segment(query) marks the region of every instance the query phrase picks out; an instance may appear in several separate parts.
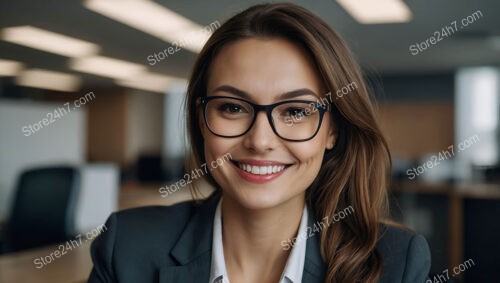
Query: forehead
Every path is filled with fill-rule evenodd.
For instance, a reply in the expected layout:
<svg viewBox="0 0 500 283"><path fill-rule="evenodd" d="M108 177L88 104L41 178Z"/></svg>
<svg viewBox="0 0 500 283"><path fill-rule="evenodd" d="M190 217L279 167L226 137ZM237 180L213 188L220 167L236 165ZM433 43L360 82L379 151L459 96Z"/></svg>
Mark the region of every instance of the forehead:
<svg viewBox="0 0 500 283"><path fill-rule="evenodd" d="M319 78L311 60L303 50L296 45L284 39L274 39L252 38L237 41L226 46L221 50L212 63L210 73L208 80L208 90L209 92L221 85L230 85L242 90L258 98L266 98L297 89L308 88L319 94L320 88Z"/></svg>

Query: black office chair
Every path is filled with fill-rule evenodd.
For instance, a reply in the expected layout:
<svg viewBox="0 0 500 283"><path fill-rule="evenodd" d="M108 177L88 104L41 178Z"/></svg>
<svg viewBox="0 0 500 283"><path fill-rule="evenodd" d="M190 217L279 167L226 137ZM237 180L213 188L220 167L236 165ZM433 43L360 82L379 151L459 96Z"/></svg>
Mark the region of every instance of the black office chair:
<svg viewBox="0 0 500 283"><path fill-rule="evenodd" d="M73 237L75 221L75 213L80 187L80 175L78 170L72 167L62 166L60 167L52 167L31 169L24 172L19 177L11 211L4 230L5 234L4 252L14 252L37 247L63 242Z"/></svg>

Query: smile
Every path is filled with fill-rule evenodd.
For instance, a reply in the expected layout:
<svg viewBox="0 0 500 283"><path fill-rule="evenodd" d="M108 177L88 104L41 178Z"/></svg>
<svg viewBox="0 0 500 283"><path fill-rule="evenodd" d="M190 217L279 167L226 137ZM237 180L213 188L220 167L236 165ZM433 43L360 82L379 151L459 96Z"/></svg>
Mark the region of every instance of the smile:
<svg viewBox="0 0 500 283"><path fill-rule="evenodd" d="M272 181L282 175L292 164L287 164L275 161L261 160L252 160L249 159L245 160L233 160L232 164L233 164L238 174L245 180L249 182L254 183L260 184Z"/></svg>
<svg viewBox="0 0 500 283"><path fill-rule="evenodd" d="M278 165L270 166L272 165L264 166L258 166L242 163L237 163L238 167L243 170L252 174L259 175L265 175L272 174L280 172L285 169L285 165L281 165L277 166Z"/></svg>

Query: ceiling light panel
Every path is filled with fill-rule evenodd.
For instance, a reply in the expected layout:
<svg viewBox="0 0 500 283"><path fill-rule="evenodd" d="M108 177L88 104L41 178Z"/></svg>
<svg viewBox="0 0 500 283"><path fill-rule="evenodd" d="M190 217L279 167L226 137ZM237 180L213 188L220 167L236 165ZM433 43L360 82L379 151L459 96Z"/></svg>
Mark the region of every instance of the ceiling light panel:
<svg viewBox="0 0 500 283"><path fill-rule="evenodd" d="M19 62L10 60L2 59L0 59L0 76L15 76L19 74L23 68L23 64Z"/></svg>
<svg viewBox="0 0 500 283"><path fill-rule="evenodd" d="M77 76L64 73L40 69L30 69L22 72L19 75L15 80L18 85L37 88L47 89L68 92L72 92L77 91L80 87L82 82L81 78Z"/></svg>
<svg viewBox="0 0 500 283"><path fill-rule="evenodd" d="M100 49L98 45L85 41L32 26L19 26L6 28L1 31L0 36L3 40L13 43L44 51L68 57L79 57L91 55L98 53Z"/></svg>
<svg viewBox="0 0 500 283"><path fill-rule="evenodd" d="M142 72L146 71L146 67L142 65L122 60L101 56L91 56L93 57L78 58L72 59L69 63L69 67L73 70L81 72L88 73L96 75L116 79L125 79L130 78L137 75Z"/></svg>
<svg viewBox="0 0 500 283"><path fill-rule="evenodd" d="M136 77L125 80L118 80L115 82L119 85L127 87L149 91L161 93L165 93L168 88L172 83L177 82L185 82L185 80L183 79L145 72Z"/></svg>
<svg viewBox="0 0 500 283"><path fill-rule="evenodd" d="M363 24L372 24L395 23L409 22L412 18L411 10L408 7L403 1L399 0L336 0L354 19Z"/></svg>
<svg viewBox="0 0 500 283"><path fill-rule="evenodd" d="M154 36L170 43L174 42L178 42L183 38L191 37L192 40L185 41L185 47L194 52L199 52L205 41L207 40L208 36L200 36L205 33L200 32L203 27L165 7L152 1L146 0L122 0L118 1L106 0L88 0L84 2L84 6L89 9L112 19Z"/></svg>

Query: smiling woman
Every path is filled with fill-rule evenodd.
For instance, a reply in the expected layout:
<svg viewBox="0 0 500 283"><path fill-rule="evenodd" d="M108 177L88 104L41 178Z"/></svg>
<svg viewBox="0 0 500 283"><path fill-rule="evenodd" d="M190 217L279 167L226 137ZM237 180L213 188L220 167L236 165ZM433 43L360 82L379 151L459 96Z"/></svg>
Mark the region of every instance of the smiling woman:
<svg viewBox="0 0 500 283"><path fill-rule="evenodd" d="M341 38L320 18L302 7L292 4L266 4L252 7L234 16L215 31L198 56L188 87L186 116L192 153L189 165L190 170L215 161L220 156L229 153L232 159L204 176L216 189L215 193L201 202L192 201L164 208L144 208L120 212L111 216L106 225L111 230L95 241L92 247L94 266L89 282L280 282L425 282L430 266L429 248L423 237L390 224L387 220L387 181L390 165L390 156L386 142L376 121L372 103L358 66ZM348 95L331 101L329 107L320 107L327 94L353 82L357 85ZM298 113L306 113L307 119L302 119L289 126L284 122ZM300 237L287 249L283 249L282 242ZM312 105L319 107L314 113L306 110ZM346 208L353 213L345 215Z"/></svg>

